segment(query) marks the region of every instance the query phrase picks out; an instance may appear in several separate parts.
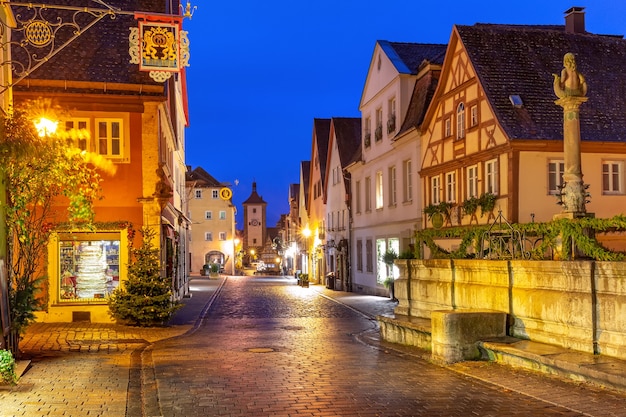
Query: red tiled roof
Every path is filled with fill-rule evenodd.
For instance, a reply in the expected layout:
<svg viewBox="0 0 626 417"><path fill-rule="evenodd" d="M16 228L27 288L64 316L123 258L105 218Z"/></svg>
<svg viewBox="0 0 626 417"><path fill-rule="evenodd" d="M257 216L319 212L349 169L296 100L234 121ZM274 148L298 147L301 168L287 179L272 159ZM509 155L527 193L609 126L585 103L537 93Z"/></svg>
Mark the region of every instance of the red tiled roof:
<svg viewBox="0 0 626 417"><path fill-rule="evenodd" d="M588 141L626 141L626 60L626 41L620 36L611 36L586 33L567 33L564 26L541 26L478 24L472 26L459 26L455 27L476 71L481 84L498 120L510 139L537 139L562 140L563 109L554 103L556 99L553 88L553 73L559 73L563 67L563 56L570 51L576 56L577 68L585 76L588 86L588 101L580 106L581 139ZM510 95L519 95L523 103L522 107L515 107L511 104Z"/></svg>

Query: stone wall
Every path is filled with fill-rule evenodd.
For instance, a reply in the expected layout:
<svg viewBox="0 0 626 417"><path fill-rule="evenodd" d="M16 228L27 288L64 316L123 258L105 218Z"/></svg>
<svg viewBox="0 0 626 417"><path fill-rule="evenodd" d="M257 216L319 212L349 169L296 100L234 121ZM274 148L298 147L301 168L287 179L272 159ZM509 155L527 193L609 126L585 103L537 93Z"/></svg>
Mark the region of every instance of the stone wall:
<svg viewBox="0 0 626 417"><path fill-rule="evenodd" d="M396 264L400 270L400 277L395 284L395 295L399 301L395 314L430 319L433 311L442 310L490 310L508 313L508 333L512 336L565 347L585 352L596 353L626 359L626 263L616 262L572 261L541 261L445 260L397 260Z"/></svg>

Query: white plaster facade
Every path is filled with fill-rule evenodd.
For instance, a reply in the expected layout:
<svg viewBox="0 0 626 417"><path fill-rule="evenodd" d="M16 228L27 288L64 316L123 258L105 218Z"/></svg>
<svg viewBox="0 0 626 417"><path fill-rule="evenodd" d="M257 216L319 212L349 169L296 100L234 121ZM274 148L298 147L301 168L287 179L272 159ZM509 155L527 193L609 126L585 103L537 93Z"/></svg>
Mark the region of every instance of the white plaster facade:
<svg viewBox="0 0 626 417"><path fill-rule="evenodd" d="M384 41L378 41L375 46L360 104L362 119L362 158L348 167L351 178L352 208L352 235L350 240L352 264L353 291L382 295L388 293L382 282L388 277L397 275L397 270L389 268L382 262L381 257L390 248L398 254L409 250L414 230L419 227L421 215L421 194L419 190L419 132L414 128L399 134L401 125L406 116L416 82L424 73L408 67L397 52L395 47L409 49L414 55L424 54L418 63L434 52L427 45L428 53L419 50L425 45L415 44L394 44ZM436 45L435 50L441 52L446 46Z"/></svg>

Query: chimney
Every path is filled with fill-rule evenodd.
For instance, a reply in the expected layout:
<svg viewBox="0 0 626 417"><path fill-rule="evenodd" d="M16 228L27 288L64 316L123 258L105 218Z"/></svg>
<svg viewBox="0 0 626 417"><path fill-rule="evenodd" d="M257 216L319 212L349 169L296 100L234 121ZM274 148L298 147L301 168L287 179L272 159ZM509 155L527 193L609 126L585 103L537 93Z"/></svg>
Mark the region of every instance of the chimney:
<svg viewBox="0 0 626 417"><path fill-rule="evenodd" d="M565 31L568 33L586 33L585 28L585 18L584 7L572 7L565 12Z"/></svg>

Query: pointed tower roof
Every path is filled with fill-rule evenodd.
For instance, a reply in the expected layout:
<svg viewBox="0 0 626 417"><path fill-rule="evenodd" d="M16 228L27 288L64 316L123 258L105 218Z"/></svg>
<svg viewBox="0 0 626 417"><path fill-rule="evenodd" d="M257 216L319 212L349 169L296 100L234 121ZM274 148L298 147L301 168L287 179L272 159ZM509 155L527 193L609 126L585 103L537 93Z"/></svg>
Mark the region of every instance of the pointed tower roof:
<svg viewBox="0 0 626 417"><path fill-rule="evenodd" d="M254 181L252 185L252 191L250 195L247 200L246 200L242 203L243 205L252 204L258 204L265 205L267 204L263 199L262 197L258 195L256 188L256 181Z"/></svg>

